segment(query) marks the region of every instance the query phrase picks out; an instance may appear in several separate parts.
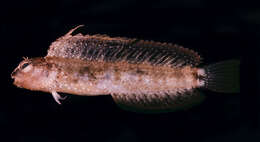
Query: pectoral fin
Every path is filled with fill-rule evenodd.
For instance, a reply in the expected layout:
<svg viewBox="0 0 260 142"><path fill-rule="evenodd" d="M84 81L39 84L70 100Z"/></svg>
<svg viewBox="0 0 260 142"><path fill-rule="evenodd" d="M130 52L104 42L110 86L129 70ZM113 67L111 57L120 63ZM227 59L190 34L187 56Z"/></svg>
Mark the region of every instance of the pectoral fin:
<svg viewBox="0 0 260 142"><path fill-rule="evenodd" d="M63 97L56 92L57 91L52 91L52 95L55 101L60 105L61 105L61 104L60 100L64 100L67 98L65 97L67 96Z"/></svg>
<svg viewBox="0 0 260 142"><path fill-rule="evenodd" d="M125 94L113 94L112 96L114 100L121 109L137 112L148 113L155 113L168 112L186 109L190 108L195 105L198 104L204 100L205 96L194 89L193 91L188 91L183 93L167 94L168 93L161 94L145 95L147 94L139 95L133 94L129 95Z"/></svg>

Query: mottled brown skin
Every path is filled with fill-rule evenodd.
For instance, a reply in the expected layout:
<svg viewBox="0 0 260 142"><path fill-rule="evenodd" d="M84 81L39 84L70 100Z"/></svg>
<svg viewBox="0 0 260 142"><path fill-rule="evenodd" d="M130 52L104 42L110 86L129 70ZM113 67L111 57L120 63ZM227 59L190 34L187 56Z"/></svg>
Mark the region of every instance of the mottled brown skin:
<svg viewBox="0 0 260 142"><path fill-rule="evenodd" d="M180 108L184 108L202 100L205 97L196 92L196 88L204 86L204 81L200 80L200 76L204 76L204 70L197 68L200 63L200 56L193 51L174 44L117 37L111 37L104 35L84 35L80 34L72 35L73 31L79 27L76 27L63 36L59 38L51 44L46 57L40 58L26 59L22 61L12 74L16 86L27 89L47 92L51 93L57 103L61 104L60 100L65 99L56 92L61 92L70 94L90 96L101 95L111 95L116 103L123 108L129 108L133 109L158 111L165 110L163 111L174 110Z"/></svg>
<svg viewBox="0 0 260 142"><path fill-rule="evenodd" d="M77 95L91 96L102 95L111 95L116 104L122 108L127 110L145 112L168 112L188 108L204 100L204 95L199 93L196 88L206 88L210 90L221 92L239 92L239 75L233 75L233 73L239 72L239 62L235 61L231 61L223 62L207 66L203 68L197 68L201 62L201 57L195 52L187 48L169 43L165 43L120 37L110 37L106 35L83 35L81 34L71 35L79 26L69 31L66 35L59 38L51 44L46 56L42 58L24 59L11 75L14 80L14 84L19 87L39 91L50 92L57 103L61 104L60 100L65 99L56 92L60 92Z"/></svg>
<svg viewBox="0 0 260 142"><path fill-rule="evenodd" d="M36 58L23 61L14 72L11 77L15 79L14 84L20 87L29 89L47 92L51 92L53 91L66 93L80 95L89 95L122 94L149 94L174 93L192 89L198 87L197 68L192 68L188 66L180 68L173 68L169 66L154 66L145 62L137 64L132 64L124 61L112 62L107 62L98 60L89 62L76 59L71 59L52 57L47 57L43 58ZM30 64L23 69L21 67L25 62Z"/></svg>

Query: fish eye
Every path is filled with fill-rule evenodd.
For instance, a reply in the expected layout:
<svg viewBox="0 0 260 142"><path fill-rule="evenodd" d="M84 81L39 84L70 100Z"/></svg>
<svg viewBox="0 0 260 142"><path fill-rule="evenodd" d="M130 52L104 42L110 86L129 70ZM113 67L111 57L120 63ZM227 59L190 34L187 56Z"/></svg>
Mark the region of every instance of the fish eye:
<svg viewBox="0 0 260 142"><path fill-rule="evenodd" d="M25 63L21 66L21 70L22 69L26 68L29 64L30 63Z"/></svg>
<svg viewBox="0 0 260 142"><path fill-rule="evenodd" d="M22 70L22 72L27 72L31 70L32 68L32 64L31 66L30 62L25 62L25 63L21 65L20 70Z"/></svg>

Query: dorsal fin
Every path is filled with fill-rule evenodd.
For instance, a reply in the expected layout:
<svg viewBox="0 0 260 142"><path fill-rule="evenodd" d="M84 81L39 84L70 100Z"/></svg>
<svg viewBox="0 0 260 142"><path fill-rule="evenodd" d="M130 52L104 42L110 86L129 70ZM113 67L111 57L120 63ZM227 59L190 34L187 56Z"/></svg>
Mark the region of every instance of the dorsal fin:
<svg viewBox="0 0 260 142"><path fill-rule="evenodd" d="M47 57L53 57L72 58L84 60L93 60L116 61L126 61L132 63L138 63L147 62L156 65L169 65L174 67L178 67L186 65L197 66L200 62L200 56L195 52L191 50L184 48L180 46L167 43L162 43L158 42L133 39L118 37L110 37L106 35L85 35L79 34L72 36L71 33L76 29L73 29L67 34L63 37L52 43L48 51Z"/></svg>

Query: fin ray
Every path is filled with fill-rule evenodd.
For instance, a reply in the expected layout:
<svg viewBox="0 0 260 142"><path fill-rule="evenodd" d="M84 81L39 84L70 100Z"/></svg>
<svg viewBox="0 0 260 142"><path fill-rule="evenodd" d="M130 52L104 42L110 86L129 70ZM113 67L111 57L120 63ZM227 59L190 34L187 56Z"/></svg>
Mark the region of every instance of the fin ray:
<svg viewBox="0 0 260 142"><path fill-rule="evenodd" d="M85 60L94 60L117 61L126 61L136 63L146 62L157 65L181 66L188 65L193 66L197 66L200 62L200 57L197 53L192 50L186 49L181 46L175 45L168 43L164 43L134 39L123 38L119 37L110 37L106 35L84 35L78 34L71 37L71 34L76 28L70 31L66 36L66 38L59 38L57 41L53 42L48 51L47 57L52 57L73 58ZM168 62L163 62L165 58Z"/></svg>
<svg viewBox="0 0 260 142"><path fill-rule="evenodd" d="M203 81L205 82L203 87L213 91L225 93L236 93L240 92L240 61L236 60L231 60L227 61L224 61L214 64L207 66L203 69L202 77L203 75Z"/></svg>
<svg viewBox="0 0 260 142"><path fill-rule="evenodd" d="M125 110L137 112L148 113L153 113L168 112L175 111L183 109L187 109L203 101L205 96L194 89L193 91L188 91L184 93L169 94L167 93L149 95L143 94L142 95L138 94L130 94L132 95L126 94L112 94L112 96L117 105L121 108Z"/></svg>

